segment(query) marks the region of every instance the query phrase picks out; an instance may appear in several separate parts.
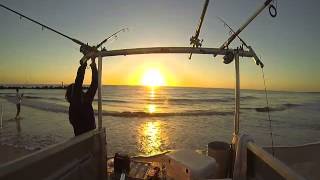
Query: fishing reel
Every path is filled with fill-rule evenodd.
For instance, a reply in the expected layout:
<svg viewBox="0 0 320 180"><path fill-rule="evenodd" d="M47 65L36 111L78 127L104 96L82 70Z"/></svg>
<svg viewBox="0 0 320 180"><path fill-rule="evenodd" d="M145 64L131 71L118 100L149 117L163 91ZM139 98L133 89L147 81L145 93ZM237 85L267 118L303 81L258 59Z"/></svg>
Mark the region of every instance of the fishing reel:
<svg viewBox="0 0 320 180"><path fill-rule="evenodd" d="M190 45L193 45L194 47L198 47L197 48L202 46L203 39L201 40L194 36L193 35L190 39Z"/></svg>
<svg viewBox="0 0 320 180"><path fill-rule="evenodd" d="M90 46L87 44L82 44L80 47L80 51L83 55L83 56L80 60L80 64L82 64L86 62L93 54L98 52L98 48L95 46Z"/></svg>
<svg viewBox="0 0 320 180"><path fill-rule="evenodd" d="M81 45L80 48L80 52L85 56L89 54L90 53L94 52L98 52L97 48L94 46L90 46L87 44L83 44L85 45Z"/></svg>
<svg viewBox="0 0 320 180"><path fill-rule="evenodd" d="M228 64L230 64L234 59L234 53L230 52L227 52L225 56L223 58L224 62L223 60L223 63Z"/></svg>
<svg viewBox="0 0 320 180"><path fill-rule="evenodd" d="M199 40L197 35L194 36L193 35L190 39L190 45L193 45L193 49L194 47L198 48L202 46L203 38L200 42L200 38ZM191 51L189 58L189 60L191 60L192 54L192 53Z"/></svg>

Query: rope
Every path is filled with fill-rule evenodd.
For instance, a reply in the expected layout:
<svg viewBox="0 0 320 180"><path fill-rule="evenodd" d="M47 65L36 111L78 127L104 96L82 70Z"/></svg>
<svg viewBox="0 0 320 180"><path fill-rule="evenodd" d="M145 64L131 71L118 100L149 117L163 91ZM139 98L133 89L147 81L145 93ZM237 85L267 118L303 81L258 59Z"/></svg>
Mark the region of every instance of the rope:
<svg viewBox="0 0 320 180"><path fill-rule="evenodd" d="M261 68L262 72L262 75L264 83L265 97L266 98L267 110L269 125L270 134L271 142L272 153L273 157L275 156L274 147L273 131L272 130L272 121L270 116L269 103L267 91L265 76L263 68Z"/></svg>

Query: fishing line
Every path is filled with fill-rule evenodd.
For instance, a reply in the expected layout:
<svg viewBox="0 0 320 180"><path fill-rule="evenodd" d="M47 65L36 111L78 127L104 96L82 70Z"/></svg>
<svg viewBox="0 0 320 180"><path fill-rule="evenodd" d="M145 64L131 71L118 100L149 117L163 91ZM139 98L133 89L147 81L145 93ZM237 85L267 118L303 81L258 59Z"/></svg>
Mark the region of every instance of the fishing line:
<svg viewBox="0 0 320 180"><path fill-rule="evenodd" d="M272 153L273 157L275 157L274 146L273 132L272 129L272 121L270 116L270 112L269 103L267 91L265 76L263 68L261 68L262 72L262 76L264 83L265 98L266 100L267 110L269 125L270 134L271 142Z"/></svg>

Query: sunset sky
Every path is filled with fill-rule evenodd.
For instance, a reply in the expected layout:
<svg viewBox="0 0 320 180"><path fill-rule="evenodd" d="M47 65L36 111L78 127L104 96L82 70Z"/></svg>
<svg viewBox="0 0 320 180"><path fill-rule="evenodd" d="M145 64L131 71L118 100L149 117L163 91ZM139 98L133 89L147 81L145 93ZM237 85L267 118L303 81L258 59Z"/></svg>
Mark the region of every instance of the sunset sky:
<svg viewBox="0 0 320 180"><path fill-rule="evenodd" d="M33 0L2 0L1 3L41 22L57 29L75 38L91 44L96 44L112 33L124 27L128 27L130 32L120 33L118 39L106 44L106 49L117 49L141 47L168 46L189 46L189 38L193 35L199 20L204 1L186 0L75 0L57 0L53 1ZM241 35L255 50L264 62L268 88L274 90L313 91L320 91L320 62L318 57L319 43L320 14L318 9L320 5L319 1L278 0L278 16L274 18L270 17L267 9L250 24ZM81 56L78 45L47 30L42 31L40 27L24 19L20 20L18 16L0 7L0 84L58 84L63 82L67 84L73 81ZM161 85L224 88L234 88L234 68L233 64L226 65L221 62L222 57L213 58L209 55L193 55L192 61L188 60L188 55L159 55L140 55L104 58L103 65L103 85L141 85L150 80L146 80L147 73L159 74L157 79L162 79ZM228 31L216 17L222 17L236 30L265 0L225 0L215 1L211 0L208 8L200 38L204 39L203 47L219 47L228 37ZM249 59L241 59L241 88L252 89L263 89L263 84L261 70ZM88 68L85 83L89 82L91 72ZM231 47L238 46L240 42L236 41Z"/></svg>

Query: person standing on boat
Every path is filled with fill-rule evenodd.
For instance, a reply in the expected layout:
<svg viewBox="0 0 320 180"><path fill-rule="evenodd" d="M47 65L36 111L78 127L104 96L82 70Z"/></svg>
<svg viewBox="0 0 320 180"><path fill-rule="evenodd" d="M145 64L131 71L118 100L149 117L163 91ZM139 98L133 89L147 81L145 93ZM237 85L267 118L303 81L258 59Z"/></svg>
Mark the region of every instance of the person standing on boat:
<svg viewBox="0 0 320 180"><path fill-rule="evenodd" d="M73 127L75 136L76 136L94 129L96 128L95 119L92 103L98 86L98 73L94 57L91 60L92 63L90 64L92 72L92 78L90 86L87 92L83 92L83 87L82 87L87 64L85 61L84 63L80 62L80 66L77 72L77 76L75 80L75 83L71 84L67 87L66 96L65 94L66 100L70 103L69 110L69 120Z"/></svg>
<svg viewBox="0 0 320 180"><path fill-rule="evenodd" d="M20 114L21 102L22 101L23 93L21 94L19 94L19 90L20 89L16 88L16 107L17 111L16 114L15 119L18 119Z"/></svg>

